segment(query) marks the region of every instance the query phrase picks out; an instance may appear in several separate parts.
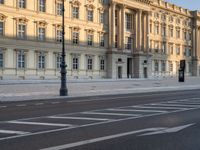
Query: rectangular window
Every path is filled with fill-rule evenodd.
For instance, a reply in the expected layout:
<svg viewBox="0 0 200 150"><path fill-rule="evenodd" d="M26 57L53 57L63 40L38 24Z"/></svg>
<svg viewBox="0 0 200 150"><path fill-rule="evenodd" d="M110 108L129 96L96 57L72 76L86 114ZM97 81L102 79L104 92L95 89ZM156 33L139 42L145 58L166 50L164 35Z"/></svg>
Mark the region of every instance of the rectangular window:
<svg viewBox="0 0 200 150"><path fill-rule="evenodd" d="M39 0L39 11L41 12L45 12L46 10L46 0Z"/></svg>
<svg viewBox="0 0 200 150"><path fill-rule="evenodd" d="M79 42L79 33L77 32L73 32L72 42L73 44L77 44L78 46Z"/></svg>
<svg viewBox="0 0 200 150"><path fill-rule="evenodd" d="M61 30L57 30L56 33L56 41L58 42L62 42L62 31Z"/></svg>
<svg viewBox="0 0 200 150"><path fill-rule="evenodd" d="M170 37L173 37L173 28L170 28Z"/></svg>
<svg viewBox="0 0 200 150"><path fill-rule="evenodd" d="M158 72L159 70L159 64L157 60L155 60L154 64L154 68L155 72Z"/></svg>
<svg viewBox="0 0 200 150"><path fill-rule="evenodd" d="M126 37L125 40L125 49L130 50L132 49L132 38L130 37Z"/></svg>
<svg viewBox="0 0 200 150"><path fill-rule="evenodd" d="M131 14L127 14L126 12L125 16L126 14L125 18L126 16L125 20L126 18L126 30L129 31L132 29L132 15Z"/></svg>
<svg viewBox="0 0 200 150"><path fill-rule="evenodd" d="M176 46L176 55L180 55L180 46Z"/></svg>
<svg viewBox="0 0 200 150"><path fill-rule="evenodd" d="M92 70L93 68L92 69L93 63L93 62L92 58L88 58L87 63L87 70Z"/></svg>
<svg viewBox="0 0 200 150"><path fill-rule="evenodd" d="M93 21L93 10L89 10L87 11L88 13L88 21Z"/></svg>
<svg viewBox="0 0 200 150"><path fill-rule="evenodd" d="M118 35L115 35L115 48L119 47L118 46Z"/></svg>
<svg viewBox="0 0 200 150"><path fill-rule="evenodd" d="M62 15L62 5L63 7L62 3L57 3L56 6L56 15Z"/></svg>
<svg viewBox="0 0 200 150"><path fill-rule="evenodd" d="M3 59L3 53L0 52L0 68L3 68L4 63L3 65L4 62Z"/></svg>
<svg viewBox="0 0 200 150"><path fill-rule="evenodd" d="M38 68L40 69L44 69L45 67L45 55L42 53L40 53L38 57Z"/></svg>
<svg viewBox="0 0 200 150"><path fill-rule="evenodd" d="M176 30L176 38L180 38L180 30Z"/></svg>
<svg viewBox="0 0 200 150"><path fill-rule="evenodd" d="M0 0L0 4L4 4L4 0Z"/></svg>
<svg viewBox="0 0 200 150"><path fill-rule="evenodd" d="M26 0L18 0L18 7L21 8L26 8Z"/></svg>
<svg viewBox="0 0 200 150"><path fill-rule="evenodd" d="M118 11L116 9L115 14L115 26L118 26Z"/></svg>
<svg viewBox="0 0 200 150"><path fill-rule="evenodd" d="M162 53L165 54L166 54L166 42L162 42Z"/></svg>
<svg viewBox="0 0 200 150"><path fill-rule="evenodd" d="M1 37L4 33L4 23L2 22L0 22L0 35Z"/></svg>
<svg viewBox="0 0 200 150"><path fill-rule="evenodd" d="M42 40L41 41L45 40L45 28L40 28L39 26L38 33L38 40Z"/></svg>
<svg viewBox="0 0 200 150"><path fill-rule="evenodd" d="M21 39L25 39L26 37L26 25L22 24L19 24L18 26L17 37Z"/></svg>
<svg viewBox="0 0 200 150"><path fill-rule="evenodd" d="M74 57L72 61L73 61L72 64L72 69L74 70L78 70L79 68L79 59L76 57Z"/></svg>
<svg viewBox="0 0 200 150"><path fill-rule="evenodd" d="M104 23L104 13L101 12L100 15L100 23Z"/></svg>
<svg viewBox="0 0 200 150"><path fill-rule="evenodd" d="M100 46L102 47L106 46L105 45L104 35L100 35Z"/></svg>
<svg viewBox="0 0 200 150"><path fill-rule="evenodd" d="M172 72L173 72L173 64L170 60L169 62L169 71Z"/></svg>
<svg viewBox="0 0 200 150"><path fill-rule="evenodd" d="M165 72L166 70L166 65L165 61L162 61L162 72Z"/></svg>
<svg viewBox="0 0 200 150"><path fill-rule="evenodd" d="M62 61L62 58L60 54L59 54L57 55L56 56L56 68L59 69Z"/></svg>
<svg viewBox="0 0 200 150"><path fill-rule="evenodd" d="M173 55L173 45L170 45L170 54Z"/></svg>
<svg viewBox="0 0 200 150"><path fill-rule="evenodd" d="M89 34L87 38L88 40L88 46L92 46L93 44L93 35L91 35Z"/></svg>
<svg viewBox="0 0 200 150"><path fill-rule="evenodd" d="M157 24L155 24L155 34L158 35L159 33L159 25Z"/></svg>
<svg viewBox="0 0 200 150"><path fill-rule="evenodd" d="M25 68L25 55L24 51L20 50L17 54L17 67L21 69Z"/></svg>
<svg viewBox="0 0 200 150"><path fill-rule="evenodd" d="M105 60L104 59L100 59L100 70L105 70Z"/></svg>
<svg viewBox="0 0 200 150"><path fill-rule="evenodd" d="M161 32L162 36L166 36L166 26L162 26L162 34Z"/></svg>
<svg viewBox="0 0 200 150"><path fill-rule="evenodd" d="M78 19L79 17L79 7L72 7L72 17Z"/></svg>

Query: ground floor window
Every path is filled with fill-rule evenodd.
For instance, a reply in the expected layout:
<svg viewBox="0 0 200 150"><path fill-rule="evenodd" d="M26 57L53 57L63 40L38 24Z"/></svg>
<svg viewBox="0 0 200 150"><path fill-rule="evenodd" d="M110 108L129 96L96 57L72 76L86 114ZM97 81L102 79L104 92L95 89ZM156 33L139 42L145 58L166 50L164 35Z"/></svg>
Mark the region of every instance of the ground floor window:
<svg viewBox="0 0 200 150"><path fill-rule="evenodd" d="M79 61L78 57L73 57L72 62L72 69L74 70L78 70L79 68Z"/></svg>
<svg viewBox="0 0 200 150"><path fill-rule="evenodd" d="M23 69L21 68L25 68L25 54L23 50L19 50L17 53L17 67Z"/></svg>
<svg viewBox="0 0 200 150"><path fill-rule="evenodd" d="M159 63L156 59L154 62L154 68L155 72L158 72L159 70Z"/></svg>
<svg viewBox="0 0 200 150"><path fill-rule="evenodd" d="M3 61L3 53L0 53L0 68L3 68L3 64L4 66Z"/></svg>
<svg viewBox="0 0 200 150"><path fill-rule="evenodd" d="M165 61L162 61L162 72L165 72L166 70L166 65Z"/></svg>
<svg viewBox="0 0 200 150"><path fill-rule="evenodd" d="M87 70L92 70L93 68L93 59L92 58L88 58L87 61Z"/></svg>
<svg viewBox="0 0 200 150"><path fill-rule="evenodd" d="M59 69L60 69L62 60L62 58L60 54L56 55L56 68Z"/></svg>
<svg viewBox="0 0 200 150"><path fill-rule="evenodd" d="M105 70L105 60L104 59L100 59L100 70Z"/></svg>
<svg viewBox="0 0 200 150"><path fill-rule="evenodd" d="M45 57L44 53L39 53L38 60L38 68L40 69L44 69L45 67Z"/></svg>

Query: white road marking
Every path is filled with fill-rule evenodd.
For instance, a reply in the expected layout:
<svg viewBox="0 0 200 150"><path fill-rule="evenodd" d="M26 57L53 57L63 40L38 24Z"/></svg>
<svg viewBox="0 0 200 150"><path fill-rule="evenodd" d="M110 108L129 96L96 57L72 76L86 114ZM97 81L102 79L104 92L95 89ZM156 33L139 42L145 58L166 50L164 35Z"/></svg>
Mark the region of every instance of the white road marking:
<svg viewBox="0 0 200 150"><path fill-rule="evenodd" d="M45 103L37 103L34 105L43 105Z"/></svg>
<svg viewBox="0 0 200 150"><path fill-rule="evenodd" d="M51 102L51 104L59 104L61 102Z"/></svg>
<svg viewBox="0 0 200 150"><path fill-rule="evenodd" d="M156 103L152 104L148 104L151 105L156 106L154 105L163 106L170 106L174 107L172 106L177 107L175 106L182 107L186 107L184 108L191 107L200 107L200 105L188 105L178 104L174 104L160 103L154 104Z"/></svg>
<svg viewBox="0 0 200 150"><path fill-rule="evenodd" d="M154 108L157 109L174 109L172 110L176 109L174 110L179 109L183 109L179 107L163 107L155 106L157 107L151 106L131 106L129 107L137 108L141 108L154 109Z"/></svg>
<svg viewBox="0 0 200 150"><path fill-rule="evenodd" d="M64 124L50 123L46 123L36 122L32 122L18 121L8 121L5 123L19 124L33 125L37 125L50 126L56 126L60 127L73 126L69 124Z"/></svg>
<svg viewBox="0 0 200 150"><path fill-rule="evenodd" d="M183 102L177 101L171 101L173 102L168 102L166 103L173 104L178 104L191 105L200 105L200 102L196 102L184 101L185 102L181 101Z"/></svg>
<svg viewBox="0 0 200 150"><path fill-rule="evenodd" d="M142 116L134 117L133 116L131 117L119 119L109 121L105 122L99 122L88 124L77 126L66 127L57 129L50 130L37 132L23 135L19 135L13 136L8 137L0 138L0 141L11 139L15 139L17 138L31 136L44 134L48 133L52 133L57 132L69 130L80 128L94 126L99 125L112 123L124 121L131 120L135 119L148 117L157 116L163 115L176 113L179 112L183 112L191 110L196 110L200 108L189 108L187 109L177 110L170 112L164 113L150 114Z"/></svg>
<svg viewBox="0 0 200 150"><path fill-rule="evenodd" d="M159 134L172 133L178 132L193 125L196 123L192 123L192 124L185 125L171 128L166 129L159 131L158 131L147 133L140 135L139 136L155 135Z"/></svg>
<svg viewBox="0 0 200 150"><path fill-rule="evenodd" d="M0 133L7 134L20 134L18 135L28 134L29 132L18 131L8 130L0 130Z"/></svg>
<svg viewBox="0 0 200 150"><path fill-rule="evenodd" d="M100 118L96 118L82 117L70 117L56 116L51 116L47 118L60 119L67 119L80 120L87 120L100 121L104 121L113 120L111 119L106 119Z"/></svg>
<svg viewBox="0 0 200 150"><path fill-rule="evenodd" d="M7 108L7 106L0 106L0 108Z"/></svg>
<svg viewBox="0 0 200 150"><path fill-rule="evenodd" d="M28 105L25 104L20 104L15 106L19 107L24 107Z"/></svg>
<svg viewBox="0 0 200 150"><path fill-rule="evenodd" d="M126 132L112 135L101 137L96 138L92 139L85 140L77 142L61 145L47 148L45 148L40 150L60 150L64 149L71 148L84 145L94 143L103 141L113 139L122 137L135 134L143 132L149 132L161 130L166 128L148 128L146 129L136 130L134 131Z"/></svg>
<svg viewBox="0 0 200 150"><path fill-rule="evenodd" d="M135 111L138 112L154 112L163 113L168 111L154 110L146 110L132 109L107 109L105 110L116 111L122 111L135 112ZM137 115L137 114L136 113L136 115Z"/></svg>
<svg viewBox="0 0 200 150"><path fill-rule="evenodd" d="M108 113L94 112L83 112L80 114L89 114L94 115L92 114L97 115L105 115L118 116L135 116L136 117L141 115L132 114L128 114L114 113Z"/></svg>

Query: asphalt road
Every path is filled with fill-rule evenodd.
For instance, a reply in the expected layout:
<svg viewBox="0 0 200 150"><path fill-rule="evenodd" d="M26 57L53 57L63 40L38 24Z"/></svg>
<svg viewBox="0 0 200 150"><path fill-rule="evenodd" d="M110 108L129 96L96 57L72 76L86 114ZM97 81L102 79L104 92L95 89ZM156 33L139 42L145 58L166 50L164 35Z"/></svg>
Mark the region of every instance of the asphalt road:
<svg viewBox="0 0 200 150"><path fill-rule="evenodd" d="M199 90L192 90L188 91L181 91L152 93L117 95L73 98L53 100L10 102L0 102L0 150L36 150L40 149L47 150L58 150L62 149L73 150L200 150L200 94Z"/></svg>

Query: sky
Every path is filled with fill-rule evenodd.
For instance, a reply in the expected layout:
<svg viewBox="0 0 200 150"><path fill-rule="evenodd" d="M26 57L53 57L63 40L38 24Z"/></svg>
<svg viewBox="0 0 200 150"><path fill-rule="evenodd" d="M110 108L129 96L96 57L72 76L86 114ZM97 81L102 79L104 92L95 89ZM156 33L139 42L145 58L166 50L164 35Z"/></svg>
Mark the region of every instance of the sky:
<svg viewBox="0 0 200 150"><path fill-rule="evenodd" d="M199 10L200 12L200 0L165 0L168 2L173 3L179 6L181 6L190 10Z"/></svg>

